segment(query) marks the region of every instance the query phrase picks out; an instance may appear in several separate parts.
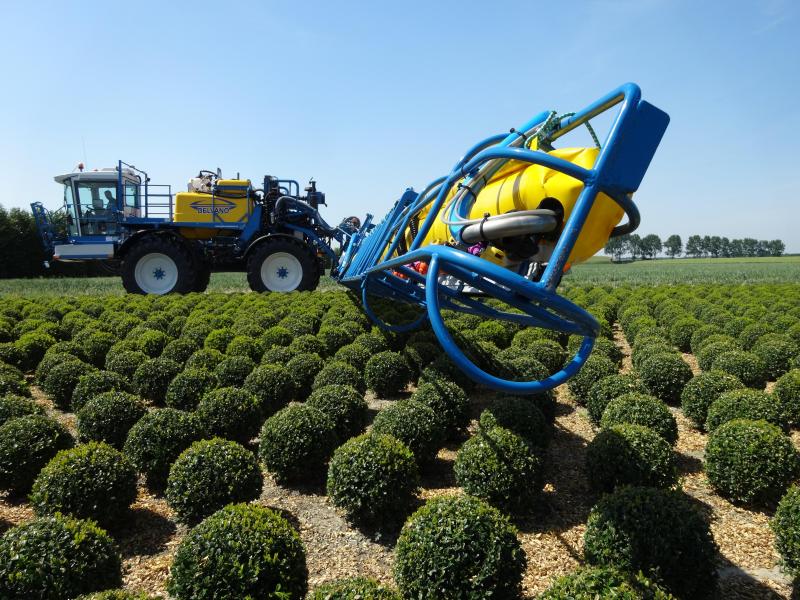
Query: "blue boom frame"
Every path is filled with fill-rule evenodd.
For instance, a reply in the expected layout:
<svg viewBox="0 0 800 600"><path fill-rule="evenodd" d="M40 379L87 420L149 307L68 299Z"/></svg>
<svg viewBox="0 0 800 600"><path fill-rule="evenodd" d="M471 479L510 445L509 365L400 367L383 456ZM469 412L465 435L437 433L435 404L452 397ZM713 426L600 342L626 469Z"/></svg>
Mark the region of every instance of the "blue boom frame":
<svg viewBox="0 0 800 600"><path fill-rule="evenodd" d="M566 263L598 194L602 192L614 199L625 211L628 221L614 229L613 236L634 231L639 223L639 213L630 196L638 188L669 122L667 114L642 99L640 87L628 82L578 112L547 124L553 128L547 140L554 140L612 108L618 107L618 112L592 169L586 169L542 151L510 146L521 136L515 131L491 136L471 148L446 177L438 178L419 194L408 189L381 222L373 228L371 215L352 238L335 273L342 284L361 293L366 313L382 328L394 331L409 331L429 320L440 343L457 366L477 382L495 389L516 394L536 394L564 383L580 369L591 353L599 328L594 316L556 293ZM510 160L542 165L568 175L582 182L584 186L569 217L566 221L549 261L538 282L453 247L422 244L452 188L489 161L496 161L497 169ZM584 336L577 354L559 371L540 381L512 381L495 376L476 366L454 341L445 324L441 312L442 308L554 330L566 334ZM399 326L383 323L370 307L367 297L371 294L419 305L424 311L415 322ZM430 209L407 251L395 256L411 219L428 205ZM519 312L500 311L464 292L465 285L480 290L483 294L500 300ZM546 123L553 113L543 111L518 130L529 131ZM462 282L459 288L443 285L439 278L444 273ZM428 263L428 272L423 275L410 266L417 261Z"/></svg>

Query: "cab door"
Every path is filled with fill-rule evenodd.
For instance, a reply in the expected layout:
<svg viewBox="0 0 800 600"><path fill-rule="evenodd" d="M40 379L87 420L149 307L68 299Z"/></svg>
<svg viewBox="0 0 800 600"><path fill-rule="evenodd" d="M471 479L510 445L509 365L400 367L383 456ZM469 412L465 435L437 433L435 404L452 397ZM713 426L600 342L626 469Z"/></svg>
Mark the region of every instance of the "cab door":
<svg viewBox="0 0 800 600"><path fill-rule="evenodd" d="M105 236L118 234L117 185L117 180L81 180L75 182L77 200L76 204L81 233L84 236Z"/></svg>

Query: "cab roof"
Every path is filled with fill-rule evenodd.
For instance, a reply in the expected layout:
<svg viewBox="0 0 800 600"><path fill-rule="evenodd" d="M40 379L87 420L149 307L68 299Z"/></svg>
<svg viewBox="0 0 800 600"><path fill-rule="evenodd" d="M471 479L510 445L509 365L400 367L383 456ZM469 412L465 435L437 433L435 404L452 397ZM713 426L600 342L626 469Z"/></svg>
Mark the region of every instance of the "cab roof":
<svg viewBox="0 0 800 600"><path fill-rule="evenodd" d="M110 168L97 169L90 171L75 172L67 174L55 176L54 179L57 183L63 184L72 181L116 181L118 177L118 170L115 166ZM141 178L136 172L130 169L124 168L122 174L124 179L140 182Z"/></svg>

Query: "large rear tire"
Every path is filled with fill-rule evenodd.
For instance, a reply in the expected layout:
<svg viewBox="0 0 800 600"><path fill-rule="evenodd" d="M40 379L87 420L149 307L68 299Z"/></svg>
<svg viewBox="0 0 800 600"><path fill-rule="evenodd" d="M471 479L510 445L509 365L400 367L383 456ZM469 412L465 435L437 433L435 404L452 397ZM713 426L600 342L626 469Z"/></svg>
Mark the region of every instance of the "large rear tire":
<svg viewBox="0 0 800 600"><path fill-rule="evenodd" d="M316 289L320 278L320 272L316 255L311 247L302 241L286 237L276 237L264 240L252 251L247 262L247 277L251 290L259 292L274 292L309 291Z"/></svg>
<svg viewBox="0 0 800 600"><path fill-rule="evenodd" d="M149 235L140 239L125 255L122 266L122 283L128 293L161 295L169 293L187 293L193 291L197 277L197 268L191 252L179 239L166 235Z"/></svg>

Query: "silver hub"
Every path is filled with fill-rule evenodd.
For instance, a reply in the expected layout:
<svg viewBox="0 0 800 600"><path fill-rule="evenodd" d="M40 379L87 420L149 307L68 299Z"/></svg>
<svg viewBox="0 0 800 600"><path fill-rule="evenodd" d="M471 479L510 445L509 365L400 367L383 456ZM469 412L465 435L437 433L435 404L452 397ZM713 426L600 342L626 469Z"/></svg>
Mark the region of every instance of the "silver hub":
<svg viewBox="0 0 800 600"><path fill-rule="evenodd" d="M276 252L266 257L262 264L260 271L260 275L263 283L268 290L279 292L286 292L295 290L301 283L303 276L303 270L300 261L292 254L285 252Z"/></svg>
<svg viewBox="0 0 800 600"><path fill-rule="evenodd" d="M136 283L142 291L148 294L155 294L159 295L168 293L173 290L178 280L178 269L173 259L163 253L149 253L140 258L135 267L134 276Z"/></svg>

